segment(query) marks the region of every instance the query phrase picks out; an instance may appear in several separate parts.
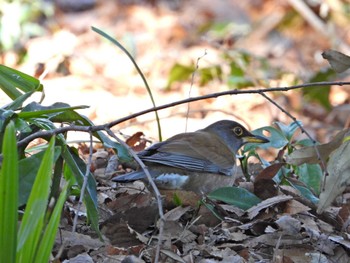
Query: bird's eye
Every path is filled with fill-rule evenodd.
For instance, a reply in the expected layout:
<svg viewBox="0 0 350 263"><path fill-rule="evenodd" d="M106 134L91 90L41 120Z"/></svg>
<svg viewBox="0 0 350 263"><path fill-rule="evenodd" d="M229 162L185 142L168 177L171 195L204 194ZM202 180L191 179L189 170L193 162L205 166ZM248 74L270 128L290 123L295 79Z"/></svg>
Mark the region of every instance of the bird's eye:
<svg viewBox="0 0 350 263"><path fill-rule="evenodd" d="M243 133L243 129L240 127L235 127L233 130L233 132L236 134L234 135L241 136Z"/></svg>

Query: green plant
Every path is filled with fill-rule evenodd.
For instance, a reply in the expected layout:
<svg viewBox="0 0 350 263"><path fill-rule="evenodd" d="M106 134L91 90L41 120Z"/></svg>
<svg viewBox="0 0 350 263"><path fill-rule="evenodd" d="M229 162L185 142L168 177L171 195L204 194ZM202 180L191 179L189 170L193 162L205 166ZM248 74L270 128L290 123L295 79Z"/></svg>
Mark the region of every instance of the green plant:
<svg viewBox="0 0 350 263"><path fill-rule="evenodd" d="M44 96L42 84L36 78L0 64L0 88L12 99L11 103L0 108L0 150L0 158L5 158L1 168L1 189L4 194L11 188L9 198L3 199L2 210L11 212L11 217L2 216L0 223L1 231L5 232L10 221L11 232L3 236L11 235L11 242L6 245L13 250L8 255L2 254L0 259L9 259L0 262L13 262L16 256L18 262L25 260L29 262L45 262L50 254L60 215L60 211L65 200L67 191L71 190L70 194L82 195L86 208L88 222L101 237L98 226L97 198L96 183L85 162L80 157L77 149L69 145L66 141L65 136L68 131L58 131L58 128L70 128L73 124L75 129L89 132L105 146L116 151L121 161L130 161L131 157L125 147L112 140L102 132L104 128L96 129L90 120L75 110L86 108L86 106L78 106L72 107L68 104L57 102L50 106L42 106L41 102L27 102L34 93L42 93L42 99ZM24 213L17 240L15 235L18 216L17 209L25 207ZM35 138L41 138L51 143L44 142L34 148L27 147ZM52 199L57 201L50 218L48 201ZM99 29L93 28L97 32L107 38L120 47L121 45ZM64 179L69 182L61 194L60 182ZM38 245L46 249L43 251L37 251ZM45 176L45 181L37 181L41 176ZM11 150L8 150L9 137L11 140ZM86 190L83 195L80 191L86 185ZM44 193L38 194L41 187L45 189ZM138 69L136 62L131 58L129 53L125 51L131 59ZM10 155L11 151L17 153L15 157ZM48 236L46 233L49 228L52 235ZM7 171L9 166L16 170ZM109 126L104 129L109 133ZM35 213L37 217L29 216ZM150 90L143 76L146 86ZM1 244L5 244L4 237ZM17 184L12 184L14 179ZM36 185L41 182L41 186ZM12 188L7 187L11 184ZM11 165L7 164L11 161ZM43 227L47 223L47 227Z"/></svg>
<svg viewBox="0 0 350 263"><path fill-rule="evenodd" d="M262 134L266 130L270 135L270 142L260 147L266 149L269 147L275 148L280 150L280 156L283 156L276 162L286 162L274 176L273 179L277 184L282 184L289 185L298 190L306 198L315 203L319 202L317 197L320 192L321 184L323 173L320 165L316 163L305 163L301 165L295 165L285 161L285 158L290 155L299 148L307 146L313 147L313 141L310 139L294 140L296 132L300 131L302 124L300 121L296 121L287 125L281 122L275 122L275 127L271 126L259 128L252 133L257 134ZM245 151L249 151L248 156L254 156L258 157L265 167L269 166L271 164L257 155L255 151L253 151L246 146ZM296 183L289 179L292 175L299 180L301 184Z"/></svg>
<svg viewBox="0 0 350 263"><path fill-rule="evenodd" d="M220 62L214 63L211 65L204 67L198 67L193 61L191 64L187 65L176 63L171 68L168 78L166 89L170 89L173 83L190 79L191 76L195 71L199 79L199 85L203 86L214 80L218 80L226 83L228 87L238 89L252 86L255 80L261 80L262 82L268 78L275 77L281 73L276 69L271 66L266 59L255 56L251 53L241 50L239 51L225 51L220 54L221 56Z"/></svg>
<svg viewBox="0 0 350 263"><path fill-rule="evenodd" d="M32 102L26 103L32 94L43 91L43 87L38 80L32 77L13 69L0 65L0 87L12 100L12 102L0 108L0 148L5 147L7 140L4 133L9 125L15 130L18 155L18 160L14 164L18 172L18 197L17 205L21 207L26 205L26 211L40 170L39 166L45 161L45 149L50 146L46 143L41 144L34 152L32 148L29 156L27 146L35 137L30 138L34 133L42 132L42 135L37 136L47 141L51 138L56 138L53 142L55 147L52 148L54 165L50 171L50 188L49 197L59 200L60 184L64 174L66 180L73 182L81 189L87 169L86 164L79 156L77 149L68 145L63 134L54 132L58 126L66 126L72 124L78 127L81 126L90 127L94 124L87 118L75 111L87 107L85 106L79 106L73 107L64 103L56 103L50 106L43 106L37 102ZM99 233L98 222L96 184L95 179L89 171L87 183L87 190L84 195L84 202L87 208L87 212L88 220L92 227ZM101 141L105 146L117 150L119 157L123 160L129 160L130 158L125 148L113 141L101 131L97 131L92 133L94 137ZM9 172L1 178L10 177ZM2 155L5 159L5 153L1 152Z"/></svg>
<svg viewBox="0 0 350 263"><path fill-rule="evenodd" d="M10 121L5 130L2 151L3 158L0 173L0 192L2 197L0 200L0 207L2 212L0 216L0 245L2 248L0 254L0 262L48 262L57 232L63 206L66 199L69 183L62 189L51 210L47 209L50 198L50 190L52 171L55 159L54 155L55 151L55 137L52 138L44 154L27 202L25 211L20 221L21 222L18 231L18 196L20 188L19 185L19 166L14 122Z"/></svg>

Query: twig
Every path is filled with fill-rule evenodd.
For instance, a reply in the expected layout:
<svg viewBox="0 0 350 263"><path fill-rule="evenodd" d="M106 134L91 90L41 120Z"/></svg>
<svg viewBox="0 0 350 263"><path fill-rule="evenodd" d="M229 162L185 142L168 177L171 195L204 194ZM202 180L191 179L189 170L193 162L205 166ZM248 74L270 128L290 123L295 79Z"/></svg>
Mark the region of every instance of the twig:
<svg viewBox="0 0 350 263"><path fill-rule="evenodd" d="M313 145L314 148L317 155L318 161L320 161L321 166L324 172L325 176L328 176L328 173L327 168L323 159L317 147L316 142L307 131L308 130L304 129L302 125L298 122L296 118L287 111L284 109L269 97L264 93L262 91L261 95L280 110L293 120L301 130L304 134L305 133L308 138L312 141Z"/></svg>
<svg viewBox="0 0 350 263"><path fill-rule="evenodd" d="M147 109L110 122L103 125L89 126L79 126L75 125L67 126L47 131L40 131L32 134L18 142L17 145L19 147L27 144L33 140L37 138L50 137L54 135L70 131L93 132L103 130L110 128L116 125L126 121L151 112L191 102L212 98L229 95L248 94L259 94L268 92L285 91L293 90L297 89L327 86L334 85L339 86L350 85L350 82L319 82L296 85L288 87L280 87L260 89L248 90L231 90L222 92L214 93L202 96L193 97L166 104L152 108Z"/></svg>
<svg viewBox="0 0 350 263"><path fill-rule="evenodd" d="M118 138L110 129L106 128L106 132L113 138L119 142L119 143L125 147L135 160L138 163L145 173L148 180L154 192L157 201L158 209L158 213L160 217L159 232L159 237L156 249L156 254L154 262L158 262L159 261L160 249L162 242L162 238L164 226L164 214L162 204L161 195L152 177L149 172L148 168L147 167L133 150L123 141Z"/></svg>
<svg viewBox="0 0 350 263"><path fill-rule="evenodd" d="M268 88L249 90L230 90L222 92L213 93L206 95L194 97L189 98L166 104L152 108L147 109L116 120L109 123L110 127L142 115L152 112L156 110L161 110L167 108L172 107L190 102L191 102L224 96L228 95L249 94L254 94L264 92L286 91L303 88L310 88L319 86L323 86L338 85L336 86L350 85L350 82L337 82L318 82L296 85L288 87L280 87Z"/></svg>
<svg viewBox="0 0 350 263"><path fill-rule="evenodd" d="M73 224L72 232L74 232L76 231L77 223L79 215L79 212L83 203L84 196L87 185L89 173L90 173L92 163L93 145L92 138L93 140L92 134L90 131L90 139L89 156L88 161L86 167L86 171L84 177L83 184L82 184L80 196L77 208L74 219Z"/></svg>
<svg viewBox="0 0 350 263"><path fill-rule="evenodd" d="M199 62L203 57L207 55L207 51L205 48L204 54L197 58L196 67L192 74L191 78L191 82L190 87L188 94L188 97L191 97L192 88L194 83L194 78L198 70L199 66ZM186 117L185 128L185 132L187 132L188 118L190 110L190 103L188 103L187 108Z"/></svg>

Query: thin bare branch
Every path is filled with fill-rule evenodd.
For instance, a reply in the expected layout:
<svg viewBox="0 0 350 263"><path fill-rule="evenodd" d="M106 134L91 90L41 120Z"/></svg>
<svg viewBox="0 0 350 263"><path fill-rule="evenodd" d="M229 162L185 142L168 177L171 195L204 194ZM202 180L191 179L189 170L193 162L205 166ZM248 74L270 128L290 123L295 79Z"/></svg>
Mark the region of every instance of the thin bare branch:
<svg viewBox="0 0 350 263"><path fill-rule="evenodd" d="M93 132L103 130L110 128L116 125L145 114L155 111L164 109L191 102L212 98L229 95L248 94L260 94L268 92L287 91L296 89L318 87L323 87L332 85L339 86L350 85L350 82L344 82L336 81L334 82L321 82L309 83L297 85L286 87L279 87L259 89L243 90L230 90L223 92L214 93L202 96L193 97L182 100L177 101L152 108L147 109L110 122L103 125L89 126L78 126L74 125L68 126L63 127L48 131L40 131L32 134L17 143L17 146L22 146L28 143L37 138L41 138L48 137L69 131Z"/></svg>
<svg viewBox="0 0 350 263"><path fill-rule="evenodd" d="M304 134L312 141L313 145L314 148L317 155L318 160L320 163L326 177L328 174L328 173L326 165L318 149L315 139L308 133L306 129L305 130L301 124L297 121L297 119L282 107L270 98L264 93L261 93L262 96L284 113L290 118L294 121Z"/></svg>
<svg viewBox="0 0 350 263"><path fill-rule="evenodd" d="M119 143L125 147L135 160L138 163L145 173L148 180L154 192L157 201L158 209L158 213L160 218L159 231L159 236L158 243L156 249L156 254L154 263L159 261L160 249L162 242L162 238L164 226L164 215L161 197L161 195L147 167L138 156L125 142L121 140L108 128L106 128L106 132L113 138L119 142Z"/></svg>
<svg viewBox="0 0 350 263"><path fill-rule="evenodd" d="M84 177L83 184L81 188L81 191L79 200L76 213L74 218L72 232L74 232L76 231L77 223L79 215L80 210L83 203L84 196L88 181L88 177L91 169L92 161L93 148L93 144L92 140L93 140L92 134L90 131L90 137L89 156L88 161L86 167L86 171Z"/></svg>
<svg viewBox="0 0 350 263"><path fill-rule="evenodd" d="M196 67L192 74L191 78L191 82L188 94L189 99L191 96L192 88L194 83L194 79L197 72L199 68L199 62L203 57L207 55L207 49L206 51L205 49L204 54L197 58ZM187 132L188 120L188 118L190 110L190 103L188 103L187 108L186 117L185 128L185 132Z"/></svg>
<svg viewBox="0 0 350 263"><path fill-rule="evenodd" d="M259 94L267 92L286 91L304 88L320 87L324 87L332 85L339 86L350 85L350 82L339 82L333 81L335 82L319 82L309 83L297 85L286 87L278 87L257 89L241 90L230 90L222 92L208 94L208 95L193 97L177 101L152 108L147 109L116 120L109 123L109 127L112 127L118 124L134 118L154 111L156 110L160 110L191 102L229 95L248 94Z"/></svg>

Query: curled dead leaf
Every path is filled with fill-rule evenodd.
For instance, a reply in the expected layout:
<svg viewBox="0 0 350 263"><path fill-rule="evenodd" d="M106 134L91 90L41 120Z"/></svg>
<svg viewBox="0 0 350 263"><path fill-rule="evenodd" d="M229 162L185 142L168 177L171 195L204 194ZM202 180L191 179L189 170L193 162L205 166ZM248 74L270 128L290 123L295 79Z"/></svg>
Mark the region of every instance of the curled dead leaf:
<svg viewBox="0 0 350 263"><path fill-rule="evenodd" d="M138 152L144 150L146 146L147 140L142 137L144 136L143 132L137 132L131 136L126 140L126 144L131 147L134 151Z"/></svg>
<svg viewBox="0 0 350 263"><path fill-rule="evenodd" d="M265 200L247 210L248 218L251 219L255 218L259 213L262 210L266 208L271 207L277 204L286 202L293 199L293 197L288 195L279 195Z"/></svg>
<svg viewBox="0 0 350 263"><path fill-rule="evenodd" d="M331 50L327 50L322 53L322 57L327 60L335 72L340 73L344 72L345 71L350 68L350 57L338 51L329 49Z"/></svg>
<svg viewBox="0 0 350 263"><path fill-rule="evenodd" d="M315 150L315 146L309 146L294 151L289 155L286 157L286 161L288 164L295 165L300 165L305 163L314 164L319 163L318 156ZM322 160L327 160L330 154L336 149L340 146L344 138L350 134L350 129L346 129L341 131L331 140L331 141L325 144L317 145L317 149L319 150L320 156L324 159Z"/></svg>
<svg viewBox="0 0 350 263"><path fill-rule="evenodd" d="M350 152L350 141L347 140L337 149L331 154L328 162L327 169L330 174L326 178L324 190L321 192L318 206L317 213L322 213L334 200L334 199L344 191L346 187L350 185L350 164L349 160Z"/></svg>

